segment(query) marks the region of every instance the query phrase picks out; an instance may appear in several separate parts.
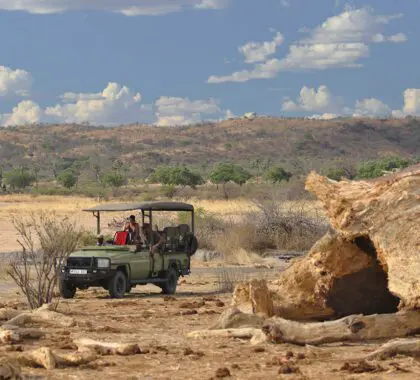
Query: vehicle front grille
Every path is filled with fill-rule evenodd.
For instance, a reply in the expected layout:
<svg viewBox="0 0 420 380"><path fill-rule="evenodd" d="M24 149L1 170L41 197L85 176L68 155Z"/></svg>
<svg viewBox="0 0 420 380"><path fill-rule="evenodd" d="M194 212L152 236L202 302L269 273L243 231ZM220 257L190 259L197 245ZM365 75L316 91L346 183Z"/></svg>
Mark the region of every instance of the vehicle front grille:
<svg viewBox="0 0 420 380"><path fill-rule="evenodd" d="M67 261L67 266L70 268L84 268L91 267L93 263L93 258L91 257L69 257Z"/></svg>

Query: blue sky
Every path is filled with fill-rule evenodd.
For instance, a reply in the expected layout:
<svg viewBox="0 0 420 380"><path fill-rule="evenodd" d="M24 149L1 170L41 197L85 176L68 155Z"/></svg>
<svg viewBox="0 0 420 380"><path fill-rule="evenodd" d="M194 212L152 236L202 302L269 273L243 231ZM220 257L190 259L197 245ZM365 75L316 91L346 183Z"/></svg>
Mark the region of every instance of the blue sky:
<svg viewBox="0 0 420 380"><path fill-rule="evenodd" d="M418 64L420 52L418 48L420 0L377 0L348 2L336 0L20 0L0 0L0 125L28 124L42 122L88 122L100 124L143 122L165 125L187 124L205 120L218 120L250 111L268 115L304 116L329 119L338 116L392 116L420 115L420 79Z"/></svg>

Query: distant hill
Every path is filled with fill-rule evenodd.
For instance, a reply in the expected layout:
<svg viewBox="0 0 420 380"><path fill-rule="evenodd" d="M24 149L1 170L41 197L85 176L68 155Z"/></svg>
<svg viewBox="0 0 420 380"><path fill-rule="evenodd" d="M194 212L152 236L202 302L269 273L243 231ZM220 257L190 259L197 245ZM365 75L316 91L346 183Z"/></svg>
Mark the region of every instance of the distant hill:
<svg viewBox="0 0 420 380"><path fill-rule="evenodd" d="M325 170L336 167L351 167L362 161L385 156L396 155L409 158L420 157L420 123L419 119L389 120L355 119L326 121L295 119L279 119L266 117L252 120L230 120L212 124L205 124L183 127L158 127L146 125L129 125L117 127L95 127L83 125L54 125L6 128L0 128L0 160L4 171L19 166L38 167L41 178L53 178L53 174L76 162L86 177L95 176L94 171L106 171L115 159L119 159L126 165L129 175L134 178L145 178L157 164L179 165L186 164L204 173L209 171L216 162L227 161L238 163L255 172L261 162L279 164L296 174L306 174L310 169Z"/></svg>

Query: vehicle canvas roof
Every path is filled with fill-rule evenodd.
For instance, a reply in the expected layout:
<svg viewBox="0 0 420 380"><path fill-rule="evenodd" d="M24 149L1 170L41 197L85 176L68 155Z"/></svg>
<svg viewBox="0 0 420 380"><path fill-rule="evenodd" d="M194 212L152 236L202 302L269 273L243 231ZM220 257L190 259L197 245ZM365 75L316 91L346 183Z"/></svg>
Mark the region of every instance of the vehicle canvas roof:
<svg viewBox="0 0 420 380"><path fill-rule="evenodd" d="M181 202L144 202L142 203L134 203L104 204L98 205L92 208L82 210L85 211L92 211L90 212L99 211L116 212L123 211L142 210L161 211L193 211L194 207L190 204L185 203Z"/></svg>

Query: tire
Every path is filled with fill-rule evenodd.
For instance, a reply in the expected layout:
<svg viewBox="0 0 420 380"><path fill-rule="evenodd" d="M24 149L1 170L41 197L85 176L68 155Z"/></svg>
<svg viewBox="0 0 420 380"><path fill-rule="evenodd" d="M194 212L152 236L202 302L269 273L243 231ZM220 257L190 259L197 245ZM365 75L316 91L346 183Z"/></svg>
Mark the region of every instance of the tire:
<svg viewBox="0 0 420 380"><path fill-rule="evenodd" d="M178 280L178 276L177 272L174 267L170 267L166 273L166 282L161 286L163 294L168 294L170 295L175 294Z"/></svg>
<svg viewBox="0 0 420 380"><path fill-rule="evenodd" d="M109 293L112 299L113 298L117 298L115 299L123 298L127 289L127 280L125 274L121 271L117 271L110 281L109 280L108 289Z"/></svg>
<svg viewBox="0 0 420 380"><path fill-rule="evenodd" d="M75 286L69 282L64 280L60 280L59 285L60 294L63 299L73 299L76 293L76 286Z"/></svg>
<svg viewBox="0 0 420 380"><path fill-rule="evenodd" d="M129 284L127 284L126 293L130 293L133 288L134 287Z"/></svg>

